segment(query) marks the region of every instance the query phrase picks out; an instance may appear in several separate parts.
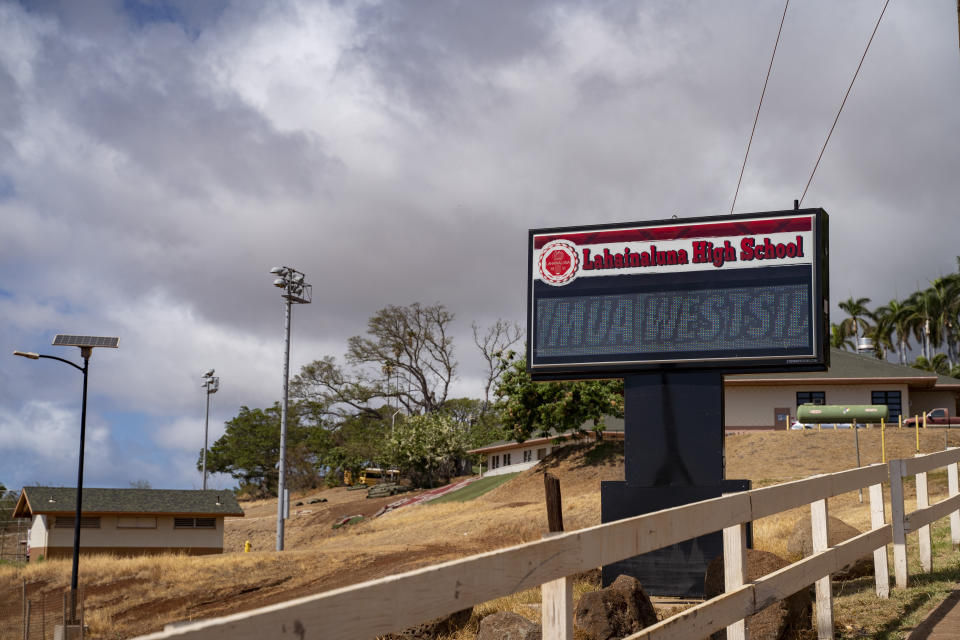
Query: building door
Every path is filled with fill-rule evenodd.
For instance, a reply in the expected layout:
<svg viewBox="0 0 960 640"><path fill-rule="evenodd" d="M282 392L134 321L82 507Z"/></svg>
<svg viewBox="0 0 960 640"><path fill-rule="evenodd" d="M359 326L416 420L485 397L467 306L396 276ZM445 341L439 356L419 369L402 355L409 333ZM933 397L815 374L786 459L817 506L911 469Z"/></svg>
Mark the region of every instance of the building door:
<svg viewBox="0 0 960 640"><path fill-rule="evenodd" d="M775 425L777 429L789 429L790 423L790 408L775 408Z"/></svg>

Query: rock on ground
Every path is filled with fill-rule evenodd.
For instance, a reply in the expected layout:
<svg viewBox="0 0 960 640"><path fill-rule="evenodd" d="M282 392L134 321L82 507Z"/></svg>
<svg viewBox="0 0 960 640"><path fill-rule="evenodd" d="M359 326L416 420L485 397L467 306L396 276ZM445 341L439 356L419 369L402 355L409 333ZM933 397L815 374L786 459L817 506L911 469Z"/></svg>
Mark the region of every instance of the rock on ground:
<svg viewBox="0 0 960 640"><path fill-rule="evenodd" d="M657 622L656 612L650 600L637 579L626 575L621 575L607 588L583 594L577 606L575 614L575 625L587 640L609 640L625 637Z"/></svg>
<svg viewBox="0 0 960 640"><path fill-rule="evenodd" d="M809 629L811 625L812 602L809 589L804 589L760 611L747 619L750 640L780 640L787 637L791 630L802 629ZM746 549L747 580L752 581L762 576L788 566L789 562L770 552ZM704 590L706 599L712 598L724 592L724 571L723 556L714 559L707 568ZM716 632L711 636L711 640L726 640L726 629Z"/></svg>
<svg viewBox="0 0 960 640"><path fill-rule="evenodd" d="M812 530L810 516L808 514L797 522L787 544L787 553L798 559L812 555ZM869 554L847 565L833 575L834 580L847 580L872 575L874 568L872 554ZM859 530L836 517L828 516L828 544L833 547L860 534Z"/></svg>
<svg viewBox="0 0 960 640"><path fill-rule="evenodd" d="M415 626L398 633L384 636L384 640L432 640L438 636L452 634L467 624L472 614L472 607Z"/></svg>
<svg viewBox="0 0 960 640"><path fill-rule="evenodd" d="M476 640L541 640L542 636L541 626L516 613L510 612L499 612L486 616L481 620Z"/></svg>

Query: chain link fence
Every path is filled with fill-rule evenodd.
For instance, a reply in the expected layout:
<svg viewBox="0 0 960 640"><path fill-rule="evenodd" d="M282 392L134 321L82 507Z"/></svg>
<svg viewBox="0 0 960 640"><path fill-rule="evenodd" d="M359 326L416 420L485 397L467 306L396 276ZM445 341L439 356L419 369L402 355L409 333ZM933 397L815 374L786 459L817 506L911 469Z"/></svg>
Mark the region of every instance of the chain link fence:
<svg viewBox="0 0 960 640"><path fill-rule="evenodd" d="M63 628L70 615L70 594L69 589L61 591L46 591L34 589L24 582L20 597L17 601L0 603L0 640L54 640L57 627ZM80 620L84 620L83 601L83 589L78 590L77 615ZM70 640L84 637L82 632L76 635L69 636Z"/></svg>

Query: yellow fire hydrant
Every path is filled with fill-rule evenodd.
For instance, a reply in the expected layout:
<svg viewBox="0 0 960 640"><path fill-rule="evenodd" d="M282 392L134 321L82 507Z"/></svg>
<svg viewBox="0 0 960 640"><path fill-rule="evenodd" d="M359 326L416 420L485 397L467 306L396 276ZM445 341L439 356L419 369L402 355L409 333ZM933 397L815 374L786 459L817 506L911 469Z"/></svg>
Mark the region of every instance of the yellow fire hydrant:
<svg viewBox="0 0 960 640"><path fill-rule="evenodd" d="M251 543L248 539L244 544L244 553L249 553L251 549Z"/></svg>

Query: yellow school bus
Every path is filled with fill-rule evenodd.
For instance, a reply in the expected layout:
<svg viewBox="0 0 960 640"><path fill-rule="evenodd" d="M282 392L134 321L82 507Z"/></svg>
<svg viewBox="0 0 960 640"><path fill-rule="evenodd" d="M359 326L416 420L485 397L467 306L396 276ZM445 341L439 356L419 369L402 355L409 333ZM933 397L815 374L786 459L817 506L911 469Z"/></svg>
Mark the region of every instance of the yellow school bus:
<svg viewBox="0 0 960 640"><path fill-rule="evenodd" d="M368 467L360 471L358 482L368 486L373 486L381 482L396 482L399 477L399 471L395 469L384 470L379 468Z"/></svg>

